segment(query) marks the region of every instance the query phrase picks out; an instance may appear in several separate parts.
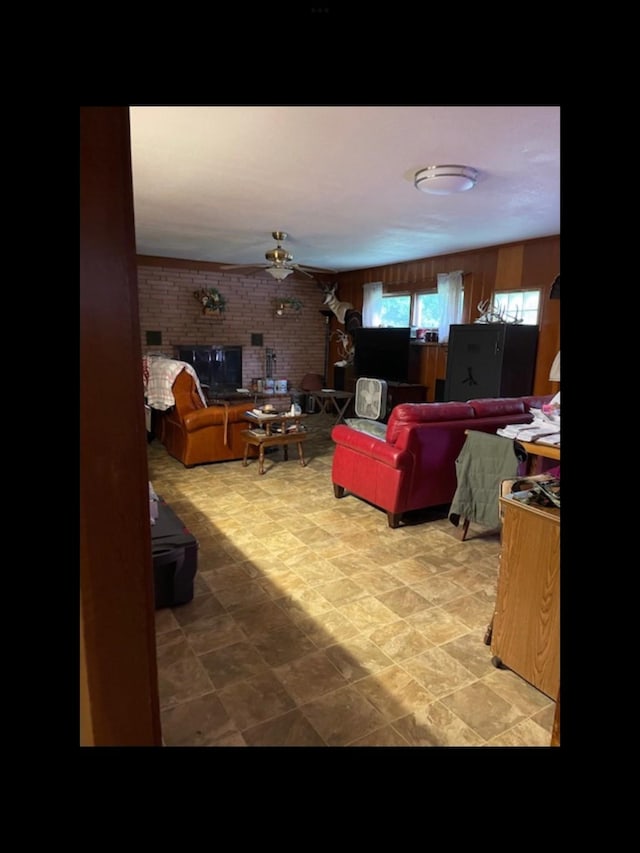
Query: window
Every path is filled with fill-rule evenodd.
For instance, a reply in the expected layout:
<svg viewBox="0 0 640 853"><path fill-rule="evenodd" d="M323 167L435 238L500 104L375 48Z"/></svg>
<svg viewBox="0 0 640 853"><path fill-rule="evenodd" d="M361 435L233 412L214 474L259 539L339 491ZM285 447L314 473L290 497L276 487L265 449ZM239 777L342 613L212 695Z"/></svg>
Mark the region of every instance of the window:
<svg viewBox="0 0 640 853"><path fill-rule="evenodd" d="M521 290L517 291L505 291L497 292L494 296L493 305L496 311L503 313L506 320L509 321L515 318L522 319L522 325L538 325L538 321L540 294L540 290L534 290L526 291Z"/></svg>
<svg viewBox="0 0 640 853"><path fill-rule="evenodd" d="M413 317L413 325L418 328L438 330L442 314L440 294L436 291L430 292L420 292L415 294L415 301ZM462 290L460 294L459 308L460 314L462 314L464 294Z"/></svg>
<svg viewBox="0 0 640 853"><path fill-rule="evenodd" d="M401 327L412 326L424 329L438 329L441 314L440 297L439 293L435 290L427 292L417 292L413 294L395 294L383 295L382 299L381 326ZM460 296L460 312L462 312L463 292Z"/></svg>
<svg viewBox="0 0 640 853"><path fill-rule="evenodd" d="M392 327L407 327L411 325L411 294L394 295L383 295L382 300L382 304L380 325Z"/></svg>
<svg viewBox="0 0 640 853"><path fill-rule="evenodd" d="M380 326L399 327L413 326L418 328L439 330L440 320L442 315L440 294L435 290L412 293L383 295L381 302ZM524 325L539 325L540 290L518 290L516 291L501 291L494 294L492 305L497 313L502 312L505 319L510 322L515 318L521 319ZM461 291L459 309L462 316L463 295Z"/></svg>

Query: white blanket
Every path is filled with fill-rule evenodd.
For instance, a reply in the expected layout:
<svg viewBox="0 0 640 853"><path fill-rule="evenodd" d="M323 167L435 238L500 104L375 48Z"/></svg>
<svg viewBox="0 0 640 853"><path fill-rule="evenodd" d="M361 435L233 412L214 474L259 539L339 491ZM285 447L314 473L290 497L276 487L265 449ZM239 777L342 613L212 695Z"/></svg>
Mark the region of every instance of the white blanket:
<svg viewBox="0 0 640 853"><path fill-rule="evenodd" d="M154 357L145 360L147 364L143 364L143 374L145 385L145 394L147 405L155 409L164 411L175 405L175 399L172 392L173 383L180 372L184 369L193 378L198 392L203 404L207 407L207 402L201 388L199 380L193 367L187 363L178 360Z"/></svg>

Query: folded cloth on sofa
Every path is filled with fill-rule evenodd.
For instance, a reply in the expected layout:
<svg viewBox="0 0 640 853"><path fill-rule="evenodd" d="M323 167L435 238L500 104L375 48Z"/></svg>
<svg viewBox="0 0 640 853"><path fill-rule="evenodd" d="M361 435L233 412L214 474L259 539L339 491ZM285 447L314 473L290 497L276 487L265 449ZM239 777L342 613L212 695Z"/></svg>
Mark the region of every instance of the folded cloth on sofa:
<svg viewBox="0 0 640 853"><path fill-rule="evenodd" d="M202 391L198 377L193 367L187 363L174 359L154 358L147 361L148 377L146 387L147 406L159 410L164 411L175 405L175 400L172 389L175 378L184 370L193 378L198 393L205 407L207 402Z"/></svg>
<svg viewBox="0 0 640 853"><path fill-rule="evenodd" d="M500 523L499 506L500 482L517 476L518 461L514 448L514 442L497 435L470 430L460 453L456 460L457 487L449 511L449 520L457 526L460 516L489 528L498 527Z"/></svg>
<svg viewBox="0 0 640 853"><path fill-rule="evenodd" d="M370 435L376 438L383 440L385 439L387 430L387 424L367 418L346 418L345 423L351 428Z"/></svg>

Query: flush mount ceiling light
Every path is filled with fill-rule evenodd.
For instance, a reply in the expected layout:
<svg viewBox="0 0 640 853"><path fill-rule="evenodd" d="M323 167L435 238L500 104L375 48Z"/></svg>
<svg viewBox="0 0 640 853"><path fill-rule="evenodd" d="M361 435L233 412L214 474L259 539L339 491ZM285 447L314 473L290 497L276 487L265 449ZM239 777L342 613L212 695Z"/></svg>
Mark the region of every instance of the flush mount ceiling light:
<svg viewBox="0 0 640 853"><path fill-rule="evenodd" d="M415 187L422 192L439 195L446 195L469 190L475 185L478 177L478 171L474 168L462 165L433 165L420 170L415 174L414 183Z"/></svg>

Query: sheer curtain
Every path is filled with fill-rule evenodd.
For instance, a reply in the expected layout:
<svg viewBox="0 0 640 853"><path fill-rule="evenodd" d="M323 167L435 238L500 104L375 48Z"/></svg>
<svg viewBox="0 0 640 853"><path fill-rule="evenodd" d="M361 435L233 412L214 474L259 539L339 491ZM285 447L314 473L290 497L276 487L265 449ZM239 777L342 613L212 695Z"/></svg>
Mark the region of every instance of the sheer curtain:
<svg viewBox="0 0 640 853"><path fill-rule="evenodd" d="M381 319L383 284L382 282L372 282L363 284L363 300L362 323L363 327L376 327L380 326Z"/></svg>
<svg viewBox="0 0 640 853"><path fill-rule="evenodd" d="M463 271L455 271L450 273L438 273L437 278L437 287L440 305L439 332L439 343L448 341L450 324L460 324L462 312Z"/></svg>

